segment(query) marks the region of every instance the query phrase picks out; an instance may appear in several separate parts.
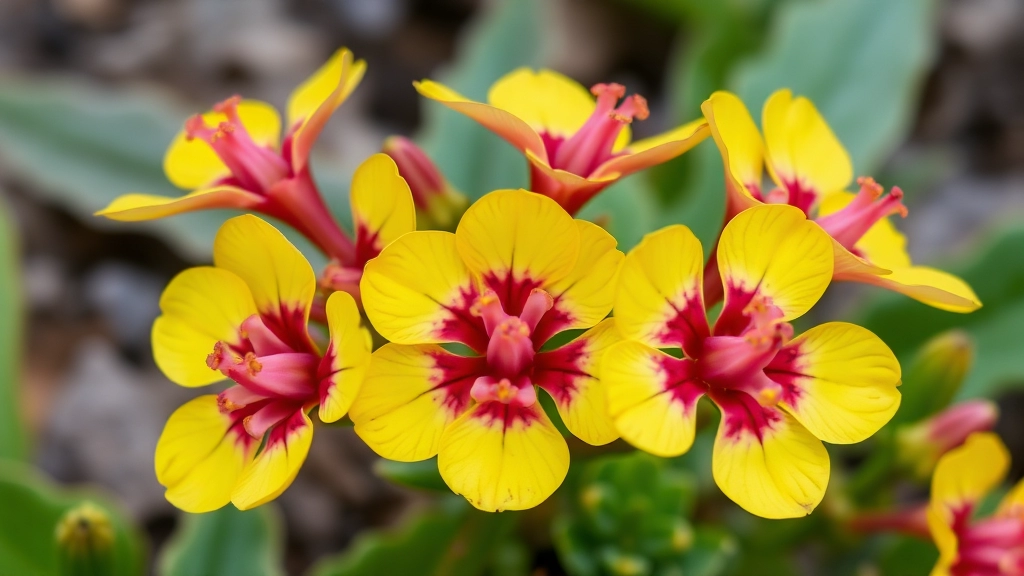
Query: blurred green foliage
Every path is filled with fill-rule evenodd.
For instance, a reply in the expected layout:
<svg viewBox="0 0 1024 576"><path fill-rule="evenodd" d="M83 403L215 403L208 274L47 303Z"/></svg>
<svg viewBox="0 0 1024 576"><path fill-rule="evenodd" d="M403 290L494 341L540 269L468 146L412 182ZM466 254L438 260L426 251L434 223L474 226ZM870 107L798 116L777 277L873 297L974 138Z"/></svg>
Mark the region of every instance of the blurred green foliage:
<svg viewBox="0 0 1024 576"><path fill-rule="evenodd" d="M121 511L104 496L90 491L75 490L71 491L57 488L26 465L10 461L0 460L0 574L16 576L64 576L56 535L59 522L68 511L90 501L107 515L113 529L112 568L107 576L135 576L143 572L144 546L138 533Z"/></svg>
<svg viewBox="0 0 1024 576"><path fill-rule="evenodd" d="M265 505L253 510L242 512L230 504L219 510L204 514L183 514L177 532L161 553L158 563L159 576L278 576L284 574L282 552L284 539L277 510L273 505Z"/></svg>
<svg viewBox="0 0 1024 576"><path fill-rule="evenodd" d="M20 360L22 348L21 342L23 322L22 292L19 253L15 230L5 204L0 200L0 319L0 372L0 459L23 460L27 457L27 444L23 428L20 399Z"/></svg>

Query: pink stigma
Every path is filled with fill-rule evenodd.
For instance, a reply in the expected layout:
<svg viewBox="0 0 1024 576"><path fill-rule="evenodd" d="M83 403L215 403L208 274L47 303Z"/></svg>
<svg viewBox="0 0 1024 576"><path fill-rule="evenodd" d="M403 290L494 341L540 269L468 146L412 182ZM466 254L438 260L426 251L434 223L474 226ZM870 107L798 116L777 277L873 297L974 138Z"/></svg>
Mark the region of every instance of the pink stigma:
<svg viewBox="0 0 1024 576"><path fill-rule="evenodd" d="M209 126L201 115L197 114L189 118L185 124L185 133L188 140L199 139L207 143L230 170L240 185L248 190L264 194L277 182L288 176L290 168L285 159L271 149L259 145L254 142L238 114L237 107L242 99L236 95L214 106L214 111L225 115L228 119L215 126Z"/></svg>
<svg viewBox="0 0 1024 576"><path fill-rule="evenodd" d="M619 84L611 83L592 86L591 91L597 98L595 109L583 126L572 136L559 146L552 160L552 167L586 177L604 162L614 156L613 147L616 140L623 127L631 123L633 119L644 120L650 114L644 97L635 94L626 98L616 107L617 102L625 96L625 87Z"/></svg>
<svg viewBox="0 0 1024 576"><path fill-rule="evenodd" d="M489 339L487 350L488 367L499 377L512 379L527 372L532 365L535 354L534 344L531 338L532 333L543 316L553 305L553 298L542 290L536 288L527 299L520 316L512 316L505 312L499 299L493 291L489 291L479 297L472 307L470 312L482 318Z"/></svg>
<svg viewBox="0 0 1024 576"><path fill-rule="evenodd" d="M902 202L903 192L899 187L893 187L888 195L883 196L884 189L870 177L862 177L857 180L860 190L854 199L844 208L834 213L819 218L815 221L847 250L853 251L854 246L875 223L892 214L898 214L905 218L908 212Z"/></svg>

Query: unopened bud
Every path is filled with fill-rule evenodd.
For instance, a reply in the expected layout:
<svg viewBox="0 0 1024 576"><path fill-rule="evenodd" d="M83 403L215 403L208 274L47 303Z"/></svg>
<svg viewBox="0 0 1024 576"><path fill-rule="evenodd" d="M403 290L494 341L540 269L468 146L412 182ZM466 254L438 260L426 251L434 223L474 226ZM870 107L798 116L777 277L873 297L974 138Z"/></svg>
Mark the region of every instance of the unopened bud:
<svg viewBox="0 0 1024 576"><path fill-rule="evenodd" d="M92 502L86 502L68 511L58 522L55 533L58 549L62 576L98 576L112 574L114 559L114 544L115 538L113 526L106 512Z"/></svg>
<svg viewBox="0 0 1024 576"><path fill-rule="evenodd" d="M892 423L897 425L915 422L939 412L948 406L959 390L973 362L974 350L973 343L967 334L958 330L941 333L924 344L916 356L904 370L900 389L902 397L900 409L894 417Z"/></svg>
<svg viewBox="0 0 1024 576"><path fill-rule="evenodd" d="M362 308L360 288L360 283L362 276L362 269L344 266L336 261L331 261L325 267L318 282L320 287L327 293L338 291L343 291L349 293L354 299L359 307Z"/></svg>
<svg viewBox="0 0 1024 576"><path fill-rule="evenodd" d="M451 186L425 152L409 139L401 136L391 136L385 141L382 151L393 159L398 167L399 173L409 185L417 211L419 228L427 229L454 230L462 214L468 206L468 199Z"/></svg>
<svg viewBox="0 0 1024 576"><path fill-rule="evenodd" d="M934 469L940 457L948 451L961 445L972 433L991 430L998 419L998 408L992 401L978 399L967 401L957 404L927 419L912 425L903 427L897 431L897 442L900 461L914 471L919 478L927 478Z"/></svg>

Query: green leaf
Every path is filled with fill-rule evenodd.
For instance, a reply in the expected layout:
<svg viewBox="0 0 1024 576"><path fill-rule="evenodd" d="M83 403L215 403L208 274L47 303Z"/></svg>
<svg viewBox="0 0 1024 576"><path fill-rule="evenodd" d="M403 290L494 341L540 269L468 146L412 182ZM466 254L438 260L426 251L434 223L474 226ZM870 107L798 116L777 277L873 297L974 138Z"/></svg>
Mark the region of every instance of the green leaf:
<svg viewBox="0 0 1024 576"><path fill-rule="evenodd" d="M0 574L23 576L57 576L59 572L59 555L55 536L58 523L67 511L89 501L99 507L108 517L114 531L112 576L135 576L143 572L143 545L139 534L119 509L104 496L93 491L60 489L24 464L0 460L0 555Z"/></svg>
<svg viewBox="0 0 1024 576"><path fill-rule="evenodd" d="M113 89L79 79L55 78L31 81L6 78L0 85L0 154L15 173L29 181L50 200L64 206L90 226L115 231L146 231L158 235L185 257L199 261L208 261L213 238L221 223L236 212L225 210L202 211L153 221L133 223L114 222L91 215L122 194L140 192L170 196L185 194L166 180L162 167L163 157L167 147L189 114L185 106L158 90ZM331 164L314 159L315 171L328 204L345 227L351 220L348 204L347 179L334 171ZM284 229L285 234L319 267L326 261L310 244L290 229Z"/></svg>
<svg viewBox="0 0 1024 576"><path fill-rule="evenodd" d="M851 155L856 173L865 174L877 170L881 163L904 138L912 120L918 93L934 54L936 21L934 0L824 0L815 2L792 2L782 5L776 16L764 51L739 66L730 84L757 118L765 100L775 89L787 87L811 99L822 113Z"/></svg>
<svg viewBox="0 0 1024 576"><path fill-rule="evenodd" d="M585 205L577 217L601 224L618 240L618 250L628 251L640 241L644 235L654 229L657 218L657 207L654 197L654 193L643 174L636 174L623 179L603 191Z"/></svg>
<svg viewBox="0 0 1024 576"><path fill-rule="evenodd" d="M21 279L17 241L12 221L4 204L0 200L0 318L4 318L0 325L0 459L23 460L27 457L26 439L20 412L20 371L21 343L23 322L22 311Z"/></svg>
<svg viewBox="0 0 1024 576"><path fill-rule="evenodd" d="M1024 384L1024 355L1020 354L1021 345L1020 326L1024 324L1024 227L1017 226L1000 232L982 246L973 262L949 266L948 271L958 275L974 288L984 307L970 314L956 314L935 309L898 294L879 293L864 310L858 322L881 337L904 363L930 337L949 329L962 328L972 339L976 347L975 362L958 394L959 398L991 396L1008 387Z"/></svg>
<svg viewBox="0 0 1024 576"><path fill-rule="evenodd" d="M204 514L182 514L180 526L161 554L158 564L158 573L162 576L276 576L284 574L282 557L283 536L278 513L270 504L243 512L229 505L216 511Z"/></svg>
<svg viewBox="0 0 1024 576"><path fill-rule="evenodd" d="M543 46L543 19L542 4L539 0L503 0L488 4L480 18L474 22L459 43L457 55L451 68L440 75L440 81L471 99L485 101L489 87L503 75L521 66L537 67L540 63ZM473 200L495 189L527 187L528 172L525 158L510 145L472 120L435 102L424 99L424 124L420 139L424 148L453 185Z"/></svg>
<svg viewBox="0 0 1024 576"><path fill-rule="evenodd" d="M397 484L413 488L449 493L450 491L440 474L437 465L437 457L426 460L415 462L401 462L384 459L378 460L373 467L375 473L379 476Z"/></svg>
<svg viewBox="0 0 1024 576"><path fill-rule="evenodd" d="M416 574L426 576L471 576L481 574L485 567L501 559L498 553L515 525L517 515L510 513L491 514L472 509L463 499L454 497L441 500L437 506L407 522L394 533L373 532L362 535L345 553L318 563L312 571L313 576L372 576L388 574Z"/></svg>

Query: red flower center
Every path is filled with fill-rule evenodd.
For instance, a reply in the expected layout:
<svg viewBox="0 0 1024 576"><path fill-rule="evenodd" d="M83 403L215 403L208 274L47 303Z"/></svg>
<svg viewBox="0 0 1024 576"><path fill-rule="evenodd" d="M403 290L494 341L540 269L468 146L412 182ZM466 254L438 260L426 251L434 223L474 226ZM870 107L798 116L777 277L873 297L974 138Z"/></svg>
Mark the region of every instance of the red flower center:
<svg viewBox="0 0 1024 576"><path fill-rule="evenodd" d="M626 98L616 107L625 94L625 87L619 84L611 83L592 86L591 91L597 98L596 106L590 117L578 131L564 142L549 138L545 140L551 166L585 177L592 173L597 167L614 156L613 148L616 140L624 126L630 124L634 119L645 120L649 114L646 101L642 96L634 94Z"/></svg>

